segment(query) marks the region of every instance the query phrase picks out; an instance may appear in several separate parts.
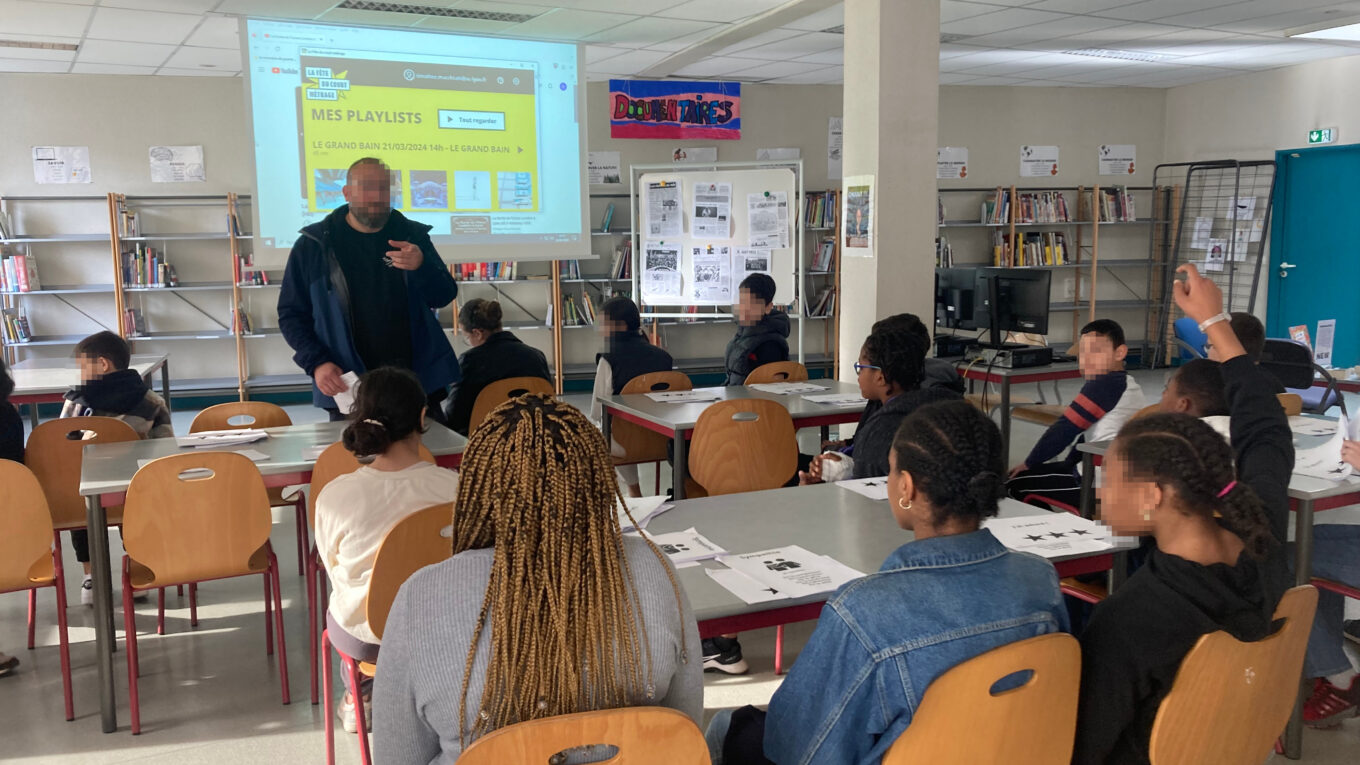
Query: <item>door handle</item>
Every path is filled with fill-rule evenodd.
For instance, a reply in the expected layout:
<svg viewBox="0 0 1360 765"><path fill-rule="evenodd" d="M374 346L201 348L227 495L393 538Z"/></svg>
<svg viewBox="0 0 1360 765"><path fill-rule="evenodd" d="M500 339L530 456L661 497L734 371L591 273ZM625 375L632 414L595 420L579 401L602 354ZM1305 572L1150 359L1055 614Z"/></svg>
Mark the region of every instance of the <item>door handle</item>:
<svg viewBox="0 0 1360 765"><path fill-rule="evenodd" d="M1287 278L1289 270L1297 267L1297 264L1291 264L1287 262L1281 262L1279 265L1279 276L1282 278Z"/></svg>

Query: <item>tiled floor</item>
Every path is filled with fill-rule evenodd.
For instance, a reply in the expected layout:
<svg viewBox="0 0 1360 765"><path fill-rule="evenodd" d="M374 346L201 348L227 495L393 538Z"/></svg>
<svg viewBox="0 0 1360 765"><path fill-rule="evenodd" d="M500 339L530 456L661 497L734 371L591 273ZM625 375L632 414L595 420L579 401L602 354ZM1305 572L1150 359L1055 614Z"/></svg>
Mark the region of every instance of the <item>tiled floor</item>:
<svg viewBox="0 0 1360 765"><path fill-rule="evenodd" d="M301 578L296 575L292 515L278 510L273 540L284 570L283 583L293 704L280 705L276 663L264 655L261 586L255 578L208 583L200 588L200 626L194 631L188 627L187 601L168 597L167 635L154 635L155 602L138 607L143 734L134 738L128 731L126 672L122 652L115 658L121 730L108 736L100 733L97 703L92 695L96 685L91 611L75 604L69 609L77 720L63 722L53 595L50 590L39 596L38 650L24 651L26 597L22 594L0 595L0 648L24 662L15 675L0 680L0 761L18 763L244 763L321 762L324 755L322 708L309 705L307 682L306 606ZM754 673L740 678L708 676L706 699L707 712L749 703L764 704L780 682L772 673L773 629L742 635L742 643ZM1360 719L1353 719L1337 730L1306 732L1303 764L1313 765L1353 765L1360 760ZM785 664L790 664L812 630L810 622L787 628ZM1037 438L1040 429L1021 423L1016 426L1016 459ZM358 763L356 740L341 733L337 745L339 763ZM1156 395L1165 374L1138 374L1145 389ZM314 418L317 412L307 407L289 407L297 422ZM187 432L189 414L176 414L176 430ZM67 546L66 571L79 571ZM78 602L75 582L67 585L73 602ZM651 476L644 468L643 484L650 484ZM1071 396L1076 388L1063 387L1063 395Z"/></svg>

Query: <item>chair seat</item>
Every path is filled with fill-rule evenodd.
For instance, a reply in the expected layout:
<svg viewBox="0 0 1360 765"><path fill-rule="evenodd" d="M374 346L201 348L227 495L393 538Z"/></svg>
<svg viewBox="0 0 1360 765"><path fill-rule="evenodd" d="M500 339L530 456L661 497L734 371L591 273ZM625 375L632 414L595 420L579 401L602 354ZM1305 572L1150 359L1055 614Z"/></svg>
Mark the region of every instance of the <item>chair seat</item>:
<svg viewBox="0 0 1360 765"><path fill-rule="evenodd" d="M149 589L176 584L181 584L186 582L157 582L155 572L133 559L129 559L129 573L130 581L134 590ZM253 554L249 560L246 568L240 571L224 574L213 578L217 579L265 573L269 565L269 547L267 543Z"/></svg>
<svg viewBox="0 0 1360 765"><path fill-rule="evenodd" d="M376 677L376 664L368 662L359 662L358 668L361 674L367 677Z"/></svg>
<svg viewBox="0 0 1360 765"><path fill-rule="evenodd" d="M1304 409L1310 411L1324 411L1339 403L1337 394L1329 394L1328 388L1318 387L1311 387L1304 389L1287 388L1287 392L1299 395L1302 400Z"/></svg>
<svg viewBox="0 0 1360 765"><path fill-rule="evenodd" d="M107 526L121 526L123 519L123 506L119 505L106 508ZM59 531L67 531L77 529L85 529L87 525L82 521L64 524L54 524L54 530Z"/></svg>
<svg viewBox="0 0 1360 765"><path fill-rule="evenodd" d="M1061 405L1027 405L1014 408L1011 413L1013 418L1038 424L1047 427L1062 418L1065 407Z"/></svg>
<svg viewBox="0 0 1360 765"><path fill-rule="evenodd" d="M1000 407L1001 397L999 393L991 392L985 394L981 393L970 393L965 395L965 399L971 404L987 414ZM1012 408L1037 404L1034 400L1022 396L1012 395L1009 400ZM984 395L986 405L984 408Z"/></svg>
<svg viewBox="0 0 1360 765"><path fill-rule="evenodd" d="M28 570L23 578L10 579L6 578L0 579L0 593L28 590L53 584L55 580L55 569L51 554L45 552Z"/></svg>

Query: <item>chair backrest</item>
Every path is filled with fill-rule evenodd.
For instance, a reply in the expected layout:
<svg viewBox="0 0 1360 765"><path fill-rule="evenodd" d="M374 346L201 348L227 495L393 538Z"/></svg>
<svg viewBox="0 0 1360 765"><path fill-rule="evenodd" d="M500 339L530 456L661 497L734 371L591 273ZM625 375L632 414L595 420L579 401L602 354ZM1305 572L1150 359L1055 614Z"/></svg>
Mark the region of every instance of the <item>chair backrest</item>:
<svg viewBox="0 0 1360 765"><path fill-rule="evenodd" d="M617 754L599 761L613 765L624 763L646 763L650 765L707 765L710 760L703 734L689 717L676 710L659 707L631 707L565 715L518 723L492 732L473 742L458 759L459 765L502 765L509 762L518 765L546 765L567 760L557 756L571 749L602 746L617 748Z"/></svg>
<svg viewBox="0 0 1360 765"><path fill-rule="evenodd" d="M469 422L468 431L469 435L478 427L490 412L507 400L529 393L540 393L552 395L555 391L552 383L546 379L535 377L517 377L504 379L488 384L477 396Z"/></svg>
<svg viewBox="0 0 1360 765"><path fill-rule="evenodd" d="M615 418L611 426L612 439L623 449L623 456L616 458L617 462L625 463L657 461L666 459L666 449L669 439L664 436L637 425ZM692 381L684 373L676 371L662 371L637 376L628 381L621 390L621 394L635 394L666 391L688 391L693 389Z"/></svg>
<svg viewBox="0 0 1360 765"><path fill-rule="evenodd" d="M29 571L51 553L53 542L52 524L42 487L32 472L22 463L0 459L0 507L4 508L4 532L0 534L0 593L32 587Z"/></svg>
<svg viewBox="0 0 1360 765"><path fill-rule="evenodd" d="M24 461L36 477L46 497L51 526L58 529L85 528L86 501L79 493L83 449L86 445L135 441L139 439L137 432L127 423L113 417L75 417L46 421L35 427L28 438Z"/></svg>
<svg viewBox="0 0 1360 765"><path fill-rule="evenodd" d="M1288 722L1298 691L1304 656L1317 602L1317 589L1306 585L1290 589L1279 602L1274 618L1284 622L1275 633L1260 641L1244 643L1221 631L1202 636L1180 665L1174 681L1155 718L1150 741L1150 760L1153 765L1195 765L1211 762L1221 765L1257 765L1267 758L1277 737Z"/></svg>
<svg viewBox="0 0 1360 765"><path fill-rule="evenodd" d="M1301 415L1303 410L1303 399L1299 394L1289 393L1280 393L1277 397L1286 415L1291 417Z"/></svg>
<svg viewBox="0 0 1360 765"><path fill-rule="evenodd" d="M385 536L376 553L370 577L366 605L366 619L374 634L380 638L383 634L387 617L399 589L408 578L423 567L448 559L451 555L451 526L453 518L453 501L420 510L399 521Z"/></svg>
<svg viewBox="0 0 1360 765"><path fill-rule="evenodd" d="M1142 408L1131 417L1130 420L1136 420L1159 413L1160 409L1160 404L1152 404Z"/></svg>
<svg viewBox="0 0 1360 765"><path fill-rule="evenodd" d="M1173 322L1173 330L1175 337L1190 347L1193 351L1181 347L1180 359L1187 360L1194 358L1204 358L1208 355L1205 350L1208 339L1206 334L1199 329L1196 321L1188 317L1183 317Z"/></svg>
<svg viewBox="0 0 1360 765"><path fill-rule="evenodd" d="M189 432L194 433L205 431L276 427L292 425L291 419L283 408L271 403L259 401L245 401L241 402L229 402L208 407L197 414L190 425ZM228 422L233 418L240 418L241 422Z"/></svg>
<svg viewBox="0 0 1360 765"><path fill-rule="evenodd" d="M744 380L744 385L761 384L784 382L800 382L809 380L808 371L803 364L793 361L770 362L754 369Z"/></svg>
<svg viewBox="0 0 1360 765"><path fill-rule="evenodd" d="M130 557L155 573L153 584L198 581L244 573L252 556L268 541L272 522L268 496L258 468L246 457L234 452L199 451L162 457L147 464L135 473L127 491L122 534L124 547Z"/></svg>
<svg viewBox="0 0 1360 765"><path fill-rule="evenodd" d="M1020 641L991 650L953 667L930 683L910 725L884 757L882 765L905 765L910 762L943 765L1068 765L1074 745L1081 667L1079 642L1067 633L1054 633ZM1008 690L992 691L1002 679L1028 670L1028 675L1001 685Z"/></svg>
<svg viewBox="0 0 1360 765"><path fill-rule="evenodd" d="M1306 389L1313 385L1314 377L1314 366L1312 353L1308 346L1291 339L1271 339L1265 340L1260 367L1273 375L1286 388Z"/></svg>
<svg viewBox="0 0 1360 765"><path fill-rule="evenodd" d="M307 493L308 528L315 528L315 519L316 501L323 488L338 476L354 472L363 464L339 441L327 447L318 457L313 465L311 479ZM436 459L422 443L419 448L419 452L421 460L435 465Z"/></svg>
<svg viewBox="0 0 1360 765"><path fill-rule="evenodd" d="M782 404L772 400L751 398L719 401L706 408L697 420L689 453L689 471L710 496L777 488L783 486L796 472L799 453L792 418Z"/></svg>

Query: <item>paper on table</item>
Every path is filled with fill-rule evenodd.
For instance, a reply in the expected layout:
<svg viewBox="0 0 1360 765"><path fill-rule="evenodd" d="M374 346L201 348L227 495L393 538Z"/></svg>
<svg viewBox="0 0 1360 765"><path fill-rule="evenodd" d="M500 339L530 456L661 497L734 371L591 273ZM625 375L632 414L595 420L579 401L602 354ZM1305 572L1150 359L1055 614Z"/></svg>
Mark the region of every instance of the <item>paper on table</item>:
<svg viewBox="0 0 1360 765"><path fill-rule="evenodd" d="M1325 444L1311 448L1296 450L1294 474L1338 482L1348 479L1353 473L1352 467L1341 459L1342 443L1347 439L1360 440L1360 419L1354 427L1343 414L1337 421L1333 435Z"/></svg>
<svg viewBox="0 0 1360 765"><path fill-rule="evenodd" d="M827 390L826 387L804 382L784 382L782 383L774 383L754 384L747 386L754 390L781 395L788 395L810 393Z"/></svg>
<svg viewBox="0 0 1360 765"><path fill-rule="evenodd" d="M636 498L628 497L624 501L634 520L630 521L622 503L617 508L618 519L621 531L625 533L645 528L650 519L674 507L674 505L666 502L667 496L657 496ZM636 521L636 527L632 521Z"/></svg>
<svg viewBox="0 0 1360 765"><path fill-rule="evenodd" d="M685 531L656 535L647 535L659 549L668 556L673 564L710 559L724 555L727 551L699 534L695 528L691 527Z"/></svg>
<svg viewBox="0 0 1360 765"><path fill-rule="evenodd" d="M804 395L803 398L808 401L830 406L860 406L866 404L868 400L854 394L838 394L812 395Z"/></svg>
<svg viewBox="0 0 1360 765"><path fill-rule="evenodd" d="M685 403L715 401L723 398L721 388L697 389L689 391L665 391L644 394L649 398L660 403Z"/></svg>
<svg viewBox="0 0 1360 765"><path fill-rule="evenodd" d="M1292 416L1288 418L1291 431L1297 436L1328 436L1337 431L1337 421L1333 419L1302 416Z"/></svg>
<svg viewBox="0 0 1360 765"><path fill-rule="evenodd" d="M1010 518L993 518L985 520L982 525L1009 549L1036 554L1048 558L1106 551L1112 548L1108 529L1100 524L1070 513L1047 513L1039 515Z"/></svg>
<svg viewBox="0 0 1360 765"><path fill-rule="evenodd" d="M357 374L351 371L343 374L341 378L348 386L346 390L336 394L333 398L337 406L338 411L344 414L348 414L352 411L358 392L359 379Z"/></svg>
<svg viewBox="0 0 1360 765"><path fill-rule="evenodd" d="M320 456L331 444L319 444L307 447L301 451L301 456L304 461L316 461Z"/></svg>
<svg viewBox="0 0 1360 765"><path fill-rule="evenodd" d="M201 431L184 436L176 437L176 445L182 448L194 447L199 448L251 443L268 438L268 434L262 429L240 429L232 430Z"/></svg>
<svg viewBox="0 0 1360 765"><path fill-rule="evenodd" d="M737 555L724 555L719 559L731 568L791 597L804 597L833 591L844 583L862 578L864 574L828 557L813 553L800 546L794 545Z"/></svg>
<svg viewBox="0 0 1360 765"><path fill-rule="evenodd" d="M246 449L240 450L216 450L219 451L231 451L246 457L253 462L259 462L271 459L269 455L255 450ZM153 459L138 459L138 467L140 468L153 461Z"/></svg>
<svg viewBox="0 0 1360 765"><path fill-rule="evenodd" d="M886 501L888 497L887 488L887 478L881 477L836 481L836 485L867 497L873 500Z"/></svg>
<svg viewBox="0 0 1360 765"><path fill-rule="evenodd" d="M740 571L729 568L707 568L704 572L716 582L747 604L755 604L777 600L787 599L789 597L780 591L748 576Z"/></svg>

